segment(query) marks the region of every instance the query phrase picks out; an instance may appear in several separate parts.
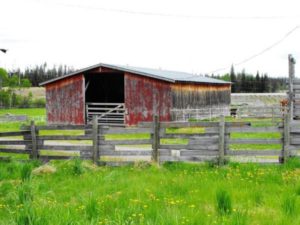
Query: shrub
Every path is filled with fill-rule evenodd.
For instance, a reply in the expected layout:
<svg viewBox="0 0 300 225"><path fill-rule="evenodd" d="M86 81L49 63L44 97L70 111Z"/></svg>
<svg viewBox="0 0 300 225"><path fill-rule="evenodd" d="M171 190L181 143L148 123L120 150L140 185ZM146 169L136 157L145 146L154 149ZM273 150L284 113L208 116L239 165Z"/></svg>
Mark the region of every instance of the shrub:
<svg viewBox="0 0 300 225"><path fill-rule="evenodd" d="M221 190L217 190L216 195L216 201L217 203L216 207L219 214L230 214L232 210L232 205L231 198L229 194L226 190L220 189Z"/></svg>
<svg viewBox="0 0 300 225"><path fill-rule="evenodd" d="M33 107L42 108L46 106L46 100L44 98L41 98L33 100L33 104L32 102Z"/></svg>

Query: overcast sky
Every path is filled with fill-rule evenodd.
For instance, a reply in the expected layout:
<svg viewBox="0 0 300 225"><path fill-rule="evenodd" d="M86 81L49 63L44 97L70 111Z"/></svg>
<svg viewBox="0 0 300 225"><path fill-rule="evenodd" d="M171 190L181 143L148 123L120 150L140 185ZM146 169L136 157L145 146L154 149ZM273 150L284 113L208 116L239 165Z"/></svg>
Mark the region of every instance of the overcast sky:
<svg viewBox="0 0 300 225"><path fill-rule="evenodd" d="M297 61L300 56L300 0L209 0L205 1L197 0L125 0L0 0L0 47L9 49L6 55L0 52L0 66L12 69L40 64L46 61L49 65L56 64L65 64L73 66L77 69L102 62L106 63L184 71L197 74L216 73L223 74L229 71L231 64L235 65L236 72L244 69L250 73L267 73L271 76L287 76L288 71L287 54L293 54ZM296 75L299 74L300 67L296 63ZM246 60L256 55L252 60Z"/></svg>

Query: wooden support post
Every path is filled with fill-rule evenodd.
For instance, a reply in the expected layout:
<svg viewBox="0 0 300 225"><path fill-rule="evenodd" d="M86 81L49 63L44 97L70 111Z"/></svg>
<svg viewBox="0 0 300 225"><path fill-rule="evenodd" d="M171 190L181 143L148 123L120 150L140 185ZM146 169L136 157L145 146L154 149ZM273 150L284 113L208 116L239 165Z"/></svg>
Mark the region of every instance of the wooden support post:
<svg viewBox="0 0 300 225"><path fill-rule="evenodd" d="M98 143L99 145L98 140L98 120L96 115L94 116L93 117L93 125L92 123L93 131L92 135L93 137L93 163L96 164L98 162L99 158L99 148Z"/></svg>
<svg viewBox="0 0 300 225"><path fill-rule="evenodd" d="M159 120L159 116L155 115L153 121L153 128L152 145L152 161L157 162L159 161L158 156L158 152L160 141L159 133L160 127Z"/></svg>
<svg viewBox="0 0 300 225"><path fill-rule="evenodd" d="M31 137L32 145L30 157L32 159L38 159L39 156L37 142L36 134L37 132L36 127L34 121L31 121L30 132L31 130Z"/></svg>
<svg viewBox="0 0 300 225"><path fill-rule="evenodd" d="M290 56L289 54L288 59L289 77L289 100L288 105L289 103L289 108L290 120L293 120L294 116L294 97L293 84L295 75L295 71L294 67L295 65L295 61L291 54Z"/></svg>
<svg viewBox="0 0 300 225"><path fill-rule="evenodd" d="M220 165L223 165L225 160L225 120L224 115L222 115L220 116L219 129L219 161Z"/></svg>
<svg viewBox="0 0 300 225"><path fill-rule="evenodd" d="M290 121L289 114L287 113L284 114L283 125L283 135L282 152L281 156L278 162L285 163L290 156L289 146L290 144Z"/></svg>

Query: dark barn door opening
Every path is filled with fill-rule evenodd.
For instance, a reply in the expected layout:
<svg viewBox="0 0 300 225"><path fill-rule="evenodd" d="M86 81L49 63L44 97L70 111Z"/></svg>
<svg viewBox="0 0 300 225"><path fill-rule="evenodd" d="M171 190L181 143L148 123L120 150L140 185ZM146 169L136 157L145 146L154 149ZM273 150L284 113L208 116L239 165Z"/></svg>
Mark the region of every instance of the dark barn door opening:
<svg viewBox="0 0 300 225"><path fill-rule="evenodd" d="M85 86L86 114L87 122L91 121L93 116L96 115L98 119L98 124L120 125L124 124L125 113L124 96L124 73L99 73L97 74L85 74Z"/></svg>

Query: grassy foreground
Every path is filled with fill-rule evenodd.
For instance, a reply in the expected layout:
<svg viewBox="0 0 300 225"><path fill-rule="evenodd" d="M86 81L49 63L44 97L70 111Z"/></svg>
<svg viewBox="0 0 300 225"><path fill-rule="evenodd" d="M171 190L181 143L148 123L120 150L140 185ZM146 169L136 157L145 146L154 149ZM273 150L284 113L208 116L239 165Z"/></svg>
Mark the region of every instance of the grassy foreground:
<svg viewBox="0 0 300 225"><path fill-rule="evenodd" d="M95 167L89 163L76 160L60 162L54 162L49 166L37 168L39 163L0 162L0 224L97 224L167 224L171 225L182 224L219 224L234 225L257 224L268 225L283 224L300 224L300 160L293 159L285 165L230 164L223 167L215 167L210 164L188 164L180 163L166 164L159 167L155 165L149 165L141 163L133 166L115 168L109 167Z"/></svg>

